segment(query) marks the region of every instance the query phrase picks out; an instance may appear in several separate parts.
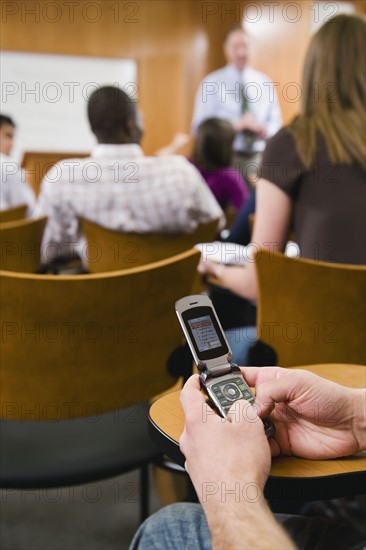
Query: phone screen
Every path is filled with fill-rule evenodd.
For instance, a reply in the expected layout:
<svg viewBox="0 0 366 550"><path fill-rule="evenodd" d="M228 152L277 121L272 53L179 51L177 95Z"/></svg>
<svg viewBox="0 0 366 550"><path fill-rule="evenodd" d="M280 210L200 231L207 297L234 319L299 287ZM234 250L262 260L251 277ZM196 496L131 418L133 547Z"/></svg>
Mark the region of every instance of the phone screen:
<svg viewBox="0 0 366 550"><path fill-rule="evenodd" d="M224 339L220 328L215 317L213 316L211 307L201 306L183 312L182 316L193 345L200 360L212 359L223 355L227 355L229 351Z"/></svg>

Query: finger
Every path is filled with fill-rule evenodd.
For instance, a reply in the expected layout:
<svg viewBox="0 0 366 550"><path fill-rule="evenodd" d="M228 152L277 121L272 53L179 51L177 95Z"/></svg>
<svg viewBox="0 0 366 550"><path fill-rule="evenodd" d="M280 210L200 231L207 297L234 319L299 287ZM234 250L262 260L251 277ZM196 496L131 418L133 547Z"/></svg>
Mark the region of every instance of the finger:
<svg viewBox="0 0 366 550"><path fill-rule="evenodd" d="M251 423L261 422L258 416L257 408L251 405L246 399L240 399L233 403L233 404L229 410L227 416L227 420L234 423L247 421Z"/></svg>
<svg viewBox="0 0 366 550"><path fill-rule="evenodd" d="M201 260L200 260L197 267L197 271L202 274L206 273L205 272L205 263Z"/></svg>
<svg viewBox="0 0 366 550"><path fill-rule="evenodd" d="M252 367L249 366L245 367L240 367L242 373L247 383L252 387L256 387L257 382L261 382L280 378L286 372L286 369L282 369L279 367L272 366L266 367Z"/></svg>
<svg viewBox="0 0 366 550"><path fill-rule="evenodd" d="M275 439L271 438L268 439L268 440L270 447L272 457L279 456L280 454L280 447L278 443Z"/></svg>
<svg viewBox="0 0 366 550"><path fill-rule="evenodd" d="M292 376L281 376L281 378L276 380L266 381L257 385L256 388L256 400L260 408L260 413L261 417L265 416L273 410L274 404L279 403L288 403L296 397L297 389L298 387L296 379Z"/></svg>
<svg viewBox="0 0 366 550"><path fill-rule="evenodd" d="M192 410L196 415L198 410L200 413L205 402L205 397L200 389L200 383L198 374L194 374L188 379L183 388L180 394L180 401L184 412L186 417L190 414Z"/></svg>

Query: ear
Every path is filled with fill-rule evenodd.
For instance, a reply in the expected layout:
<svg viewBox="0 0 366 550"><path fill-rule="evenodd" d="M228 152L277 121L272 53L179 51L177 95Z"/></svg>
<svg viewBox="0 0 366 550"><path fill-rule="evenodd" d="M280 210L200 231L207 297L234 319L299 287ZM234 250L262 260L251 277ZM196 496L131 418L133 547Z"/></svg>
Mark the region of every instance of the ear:
<svg viewBox="0 0 366 550"><path fill-rule="evenodd" d="M143 135L143 131L139 126L136 117L129 117L127 121L126 127L127 127L130 138L136 143L140 143L141 140Z"/></svg>

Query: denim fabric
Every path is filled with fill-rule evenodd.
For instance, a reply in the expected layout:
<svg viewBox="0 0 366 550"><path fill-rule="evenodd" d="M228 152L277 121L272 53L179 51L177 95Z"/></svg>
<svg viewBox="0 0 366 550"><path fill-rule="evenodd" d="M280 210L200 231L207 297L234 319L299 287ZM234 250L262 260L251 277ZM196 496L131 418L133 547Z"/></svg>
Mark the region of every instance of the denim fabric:
<svg viewBox="0 0 366 550"><path fill-rule="evenodd" d="M130 550L212 550L209 531L203 510L199 504L179 503L164 508L146 520L138 530L130 546ZM360 534L355 532L351 527L330 521L324 518L314 517L294 516L282 514L276 514L276 518L283 526L300 550L362 550L366 548L364 537Z"/></svg>
<svg viewBox="0 0 366 550"><path fill-rule="evenodd" d="M199 504L185 503L181 503L168 506L160 510L145 521L140 527L131 543L130 550L212 550L210 536L205 516L202 508Z"/></svg>

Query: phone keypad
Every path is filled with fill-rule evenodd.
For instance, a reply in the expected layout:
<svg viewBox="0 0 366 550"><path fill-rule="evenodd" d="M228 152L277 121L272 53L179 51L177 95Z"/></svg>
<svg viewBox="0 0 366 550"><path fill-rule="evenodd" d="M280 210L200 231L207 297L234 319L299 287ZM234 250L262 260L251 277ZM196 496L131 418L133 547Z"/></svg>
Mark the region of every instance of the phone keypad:
<svg viewBox="0 0 366 550"><path fill-rule="evenodd" d="M253 400L253 394L249 391L242 378L238 377L233 379L228 382L219 382L211 386L212 390L219 399L221 404L224 408L229 407L237 400L243 398L249 401Z"/></svg>

